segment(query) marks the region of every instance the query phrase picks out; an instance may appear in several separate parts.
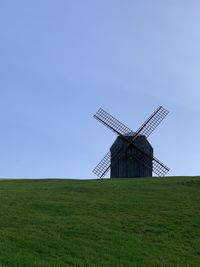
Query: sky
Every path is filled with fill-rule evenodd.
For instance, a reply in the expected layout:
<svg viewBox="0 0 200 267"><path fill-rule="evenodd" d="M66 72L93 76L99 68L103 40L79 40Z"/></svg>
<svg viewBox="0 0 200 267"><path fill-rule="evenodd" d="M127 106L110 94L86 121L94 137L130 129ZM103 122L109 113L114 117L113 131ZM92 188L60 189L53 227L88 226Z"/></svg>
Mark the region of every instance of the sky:
<svg viewBox="0 0 200 267"><path fill-rule="evenodd" d="M132 129L137 130L146 118L160 105L164 106L170 113L162 123L149 138L157 158L170 167L169 175L200 175L200 144L199 140L200 124L200 30L200 1L196 0L140 0L84 0L29 0L0 1L0 120L1 124L0 139L0 178L76 178L83 179L96 178L92 171L109 149L117 135L93 119L94 114L101 107Z"/></svg>

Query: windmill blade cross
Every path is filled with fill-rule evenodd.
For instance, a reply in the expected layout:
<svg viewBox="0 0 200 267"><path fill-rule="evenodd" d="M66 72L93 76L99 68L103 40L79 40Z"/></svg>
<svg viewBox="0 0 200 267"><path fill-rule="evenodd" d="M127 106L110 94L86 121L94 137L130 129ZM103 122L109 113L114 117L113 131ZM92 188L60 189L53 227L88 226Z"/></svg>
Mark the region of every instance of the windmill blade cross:
<svg viewBox="0 0 200 267"><path fill-rule="evenodd" d="M115 159L120 159L120 155L126 152L130 145L131 145L138 151L143 155L143 160L140 162L148 168L151 168L152 171L159 176L165 176L169 169L169 168L156 158L152 155L150 156L145 152L140 149L134 142L138 136L144 136L147 138L157 127L168 114L169 113L166 109L161 106L159 106L144 123L140 127L137 132L133 132L133 131L111 115L101 108L98 111L94 116L94 118L123 138L128 144L121 148L117 147L113 153L112 156ZM93 171L100 178L104 177L111 167L111 154L110 150L99 163ZM127 136L132 136L131 142ZM140 160L137 157L136 160ZM147 157L148 161L145 160Z"/></svg>

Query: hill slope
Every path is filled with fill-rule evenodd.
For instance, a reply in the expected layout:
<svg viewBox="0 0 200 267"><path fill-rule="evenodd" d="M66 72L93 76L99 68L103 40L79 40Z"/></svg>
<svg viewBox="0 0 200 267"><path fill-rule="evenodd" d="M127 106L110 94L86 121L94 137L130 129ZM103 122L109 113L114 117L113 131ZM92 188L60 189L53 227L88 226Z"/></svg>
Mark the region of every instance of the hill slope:
<svg viewBox="0 0 200 267"><path fill-rule="evenodd" d="M31 267L94 266L116 267L121 266L200 266L200 177L178 177L174 178L155 179L127 179L82 181L72 180L0 180L0 266L19 267Z"/></svg>

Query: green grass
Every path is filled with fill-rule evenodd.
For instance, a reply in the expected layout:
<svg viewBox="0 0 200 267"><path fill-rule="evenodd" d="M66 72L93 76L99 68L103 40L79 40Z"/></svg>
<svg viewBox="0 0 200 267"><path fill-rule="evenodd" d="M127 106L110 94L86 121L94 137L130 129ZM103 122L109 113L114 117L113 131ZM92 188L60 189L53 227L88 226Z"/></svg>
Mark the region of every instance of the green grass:
<svg viewBox="0 0 200 267"><path fill-rule="evenodd" d="M151 179L125 179L81 181L75 180L0 180L0 267L42 267L85 266L91 267L96 266L104 267L165 266L200 266L200 177L175 177L177 178Z"/></svg>

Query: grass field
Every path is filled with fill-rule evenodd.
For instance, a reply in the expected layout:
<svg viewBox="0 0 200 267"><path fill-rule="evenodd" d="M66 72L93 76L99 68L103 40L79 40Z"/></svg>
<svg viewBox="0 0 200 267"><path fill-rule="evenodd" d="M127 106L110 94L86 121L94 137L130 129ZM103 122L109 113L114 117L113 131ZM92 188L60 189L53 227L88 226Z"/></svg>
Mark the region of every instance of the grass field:
<svg viewBox="0 0 200 267"><path fill-rule="evenodd" d="M97 180L84 181L72 180L0 180L0 267L33 267L89 266L113 267L156 266L200 266L200 177L178 177L172 178Z"/></svg>

